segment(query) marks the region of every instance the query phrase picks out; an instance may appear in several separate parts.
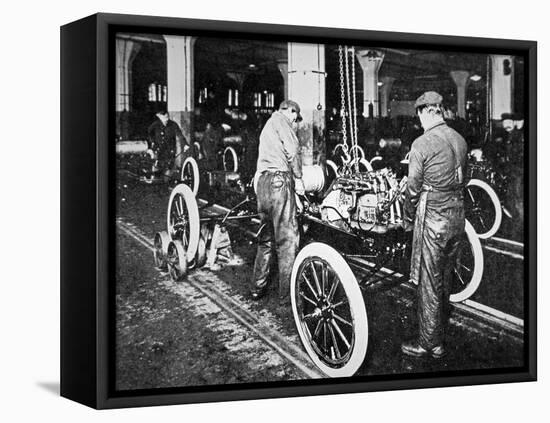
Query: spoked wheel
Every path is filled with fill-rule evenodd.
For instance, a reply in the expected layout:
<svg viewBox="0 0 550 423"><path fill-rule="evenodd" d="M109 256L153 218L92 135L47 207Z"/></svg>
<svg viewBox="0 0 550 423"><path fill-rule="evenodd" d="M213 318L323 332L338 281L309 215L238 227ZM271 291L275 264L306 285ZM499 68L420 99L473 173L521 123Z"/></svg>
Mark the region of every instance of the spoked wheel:
<svg viewBox="0 0 550 423"><path fill-rule="evenodd" d="M225 148L223 155L223 162L224 170L230 172L237 172L238 170L238 159L237 154L234 148L230 146Z"/></svg>
<svg viewBox="0 0 550 423"><path fill-rule="evenodd" d="M190 187L195 196L198 192L200 181L199 171L197 161L192 157L187 157L183 163L181 171L180 179L182 183Z"/></svg>
<svg viewBox="0 0 550 423"><path fill-rule="evenodd" d="M470 223L466 221L464 234L459 245L455 263L452 272L450 291L450 302L457 302L464 301L473 295L479 287L483 273L484 261L482 249L480 241L474 229Z"/></svg>
<svg viewBox="0 0 550 423"><path fill-rule="evenodd" d="M195 265L198 269L199 268L205 265L207 259L206 246L206 241L203 235L201 233L199 240L197 250L195 257Z"/></svg>
<svg viewBox="0 0 550 423"><path fill-rule="evenodd" d="M168 204L167 217L167 232L171 239L181 241L187 252L187 256L189 263L193 260L196 252L199 240L200 224L198 206L194 195L190 188L184 184L179 184L172 190Z"/></svg>
<svg viewBox="0 0 550 423"><path fill-rule="evenodd" d="M168 269L171 279L176 282L183 280L187 272L187 253L184 246L182 242L178 240L170 242L168 248L167 257L167 261Z"/></svg>
<svg viewBox="0 0 550 423"><path fill-rule="evenodd" d="M474 228L479 238L486 239L491 237L496 234L502 221L502 208L500 202L496 193L490 185L483 181L478 179L471 179L466 186L465 203L466 216Z"/></svg>
<svg viewBox="0 0 550 423"><path fill-rule="evenodd" d="M302 342L306 351L317 367L330 377L344 377L353 375L363 362L366 353L368 340L368 325L366 309L358 283L349 266L338 252L327 244L315 242L305 246L298 254L293 267L291 279L291 301L295 322Z"/></svg>
<svg viewBox="0 0 550 423"><path fill-rule="evenodd" d="M155 267L161 270L167 270L167 263L166 258L167 256L168 246L171 240L167 232L166 231L162 231L155 234L154 241L154 259Z"/></svg>

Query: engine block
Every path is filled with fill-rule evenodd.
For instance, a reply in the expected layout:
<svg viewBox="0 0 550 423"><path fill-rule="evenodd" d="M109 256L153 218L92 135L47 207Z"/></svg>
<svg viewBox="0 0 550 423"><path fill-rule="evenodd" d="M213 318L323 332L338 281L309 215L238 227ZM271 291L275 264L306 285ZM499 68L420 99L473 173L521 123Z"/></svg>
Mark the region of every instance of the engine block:
<svg viewBox="0 0 550 423"><path fill-rule="evenodd" d="M320 207L322 221L335 224L339 221L346 221L349 226L360 229L378 231L385 231L400 225L402 220L401 187L394 173L388 169L382 169L377 171L352 174L336 178L326 192Z"/></svg>

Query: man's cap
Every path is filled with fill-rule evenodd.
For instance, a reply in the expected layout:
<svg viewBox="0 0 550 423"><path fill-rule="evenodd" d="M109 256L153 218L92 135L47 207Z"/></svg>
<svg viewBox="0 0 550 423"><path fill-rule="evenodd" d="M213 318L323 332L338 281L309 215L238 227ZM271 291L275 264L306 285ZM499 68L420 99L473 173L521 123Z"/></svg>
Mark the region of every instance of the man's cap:
<svg viewBox="0 0 550 423"><path fill-rule="evenodd" d="M513 113L502 113L501 116L501 120L517 120L516 117L517 116Z"/></svg>
<svg viewBox="0 0 550 423"><path fill-rule="evenodd" d="M291 100L285 100L279 105L279 110L288 109L292 109L296 111L297 115L297 119L296 119L298 122L302 120L302 117L300 113L300 106L295 101Z"/></svg>
<svg viewBox="0 0 550 423"><path fill-rule="evenodd" d="M415 104L415 108L422 107L420 106L426 105L437 104L441 104L443 100L442 96L436 92L434 91L428 91L423 94L416 100Z"/></svg>

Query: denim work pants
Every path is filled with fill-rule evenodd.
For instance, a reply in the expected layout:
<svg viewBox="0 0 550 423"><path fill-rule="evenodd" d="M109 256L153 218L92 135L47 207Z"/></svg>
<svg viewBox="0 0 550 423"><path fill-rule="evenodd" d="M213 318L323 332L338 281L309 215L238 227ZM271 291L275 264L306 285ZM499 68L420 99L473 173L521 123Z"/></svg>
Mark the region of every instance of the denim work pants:
<svg viewBox="0 0 550 423"><path fill-rule="evenodd" d="M254 265L253 281L255 290L263 290L267 288L270 265L274 247L277 253L279 280L279 297L284 300L289 296L291 272L299 244L299 233L296 212L296 203L293 179L289 173L283 172L264 172L259 177L257 187L257 193L258 211L261 221L265 225L259 236L257 252Z"/></svg>
<svg viewBox="0 0 550 423"><path fill-rule="evenodd" d="M443 344L444 338L444 328L448 316L449 288L452 276L453 268L458 250L464 231L465 220L463 207L451 207L437 210L427 207L425 212L423 233L417 235L421 237L421 252L418 293L419 344L427 350Z"/></svg>

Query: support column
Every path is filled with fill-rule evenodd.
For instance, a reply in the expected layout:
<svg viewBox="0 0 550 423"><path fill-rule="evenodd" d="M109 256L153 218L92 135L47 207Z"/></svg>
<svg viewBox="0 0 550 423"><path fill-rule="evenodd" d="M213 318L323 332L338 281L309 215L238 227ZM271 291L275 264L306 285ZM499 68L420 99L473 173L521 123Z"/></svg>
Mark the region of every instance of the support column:
<svg viewBox="0 0 550 423"><path fill-rule="evenodd" d="M500 120L503 113L508 113L512 112L513 84L513 57L506 55L490 55L491 65L491 118L494 120Z"/></svg>
<svg viewBox="0 0 550 423"><path fill-rule="evenodd" d="M457 87L457 114L459 118L466 119L466 91L468 86L470 73L468 71L460 70L452 71L451 70L450 74Z"/></svg>
<svg viewBox="0 0 550 423"><path fill-rule="evenodd" d="M355 52L363 71L363 117L375 117L379 116L378 73L384 58L384 52L368 49ZM370 110L372 110L372 115L370 115Z"/></svg>
<svg viewBox="0 0 550 423"><path fill-rule="evenodd" d="M284 82L284 91L283 91L285 99L288 97L289 93L289 86L288 79L289 81L288 72L288 62L283 60L281 60L277 62L278 68L283 78Z"/></svg>
<svg viewBox="0 0 550 423"><path fill-rule="evenodd" d="M324 161L325 153L325 81L326 77L325 68L325 47L321 44L288 43L288 99L292 99L300 105L303 121L298 124L298 137L300 141L303 165L317 164Z"/></svg>
<svg viewBox="0 0 550 423"><path fill-rule="evenodd" d="M118 38L116 40L116 85L115 89L116 101L116 131L121 139L128 139L129 135L129 113L131 109L132 81L132 64L141 47L140 44L130 40Z"/></svg>
<svg viewBox="0 0 550 423"><path fill-rule="evenodd" d="M167 51L167 77L168 111L172 119L179 124L185 137L189 142L193 141L194 90L194 44L197 37L164 35L166 41Z"/></svg>
<svg viewBox="0 0 550 423"><path fill-rule="evenodd" d="M382 117L387 117L389 114L389 101L392 88L395 78L387 76L380 78L381 85L379 95L380 93L380 109Z"/></svg>

